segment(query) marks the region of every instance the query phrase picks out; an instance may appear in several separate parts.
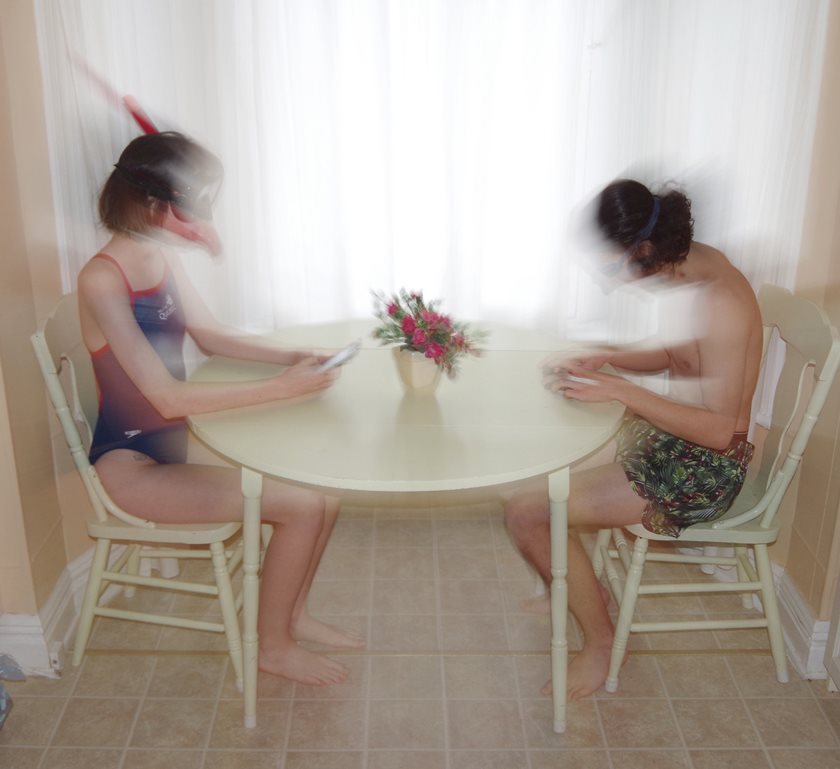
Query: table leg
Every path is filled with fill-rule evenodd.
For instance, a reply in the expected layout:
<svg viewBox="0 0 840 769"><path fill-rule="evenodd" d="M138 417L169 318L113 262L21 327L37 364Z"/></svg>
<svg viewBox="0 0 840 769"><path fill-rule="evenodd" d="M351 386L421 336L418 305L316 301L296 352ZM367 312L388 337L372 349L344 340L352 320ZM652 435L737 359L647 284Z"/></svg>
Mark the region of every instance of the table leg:
<svg viewBox="0 0 840 769"><path fill-rule="evenodd" d="M244 727L249 728L256 727L257 677L258 671L258 636L257 629L259 594L259 572L260 556L262 476L250 469L243 467L241 481L244 502L243 517L243 629L242 641L243 651L243 675Z"/></svg>
<svg viewBox="0 0 840 769"><path fill-rule="evenodd" d="M566 682L568 658L567 625L568 596L567 591L567 548L569 477L569 468L563 468L551 474L548 480L550 508L551 568L552 579L550 592L552 625L551 660L553 691L553 728L556 733L564 733L566 728Z"/></svg>

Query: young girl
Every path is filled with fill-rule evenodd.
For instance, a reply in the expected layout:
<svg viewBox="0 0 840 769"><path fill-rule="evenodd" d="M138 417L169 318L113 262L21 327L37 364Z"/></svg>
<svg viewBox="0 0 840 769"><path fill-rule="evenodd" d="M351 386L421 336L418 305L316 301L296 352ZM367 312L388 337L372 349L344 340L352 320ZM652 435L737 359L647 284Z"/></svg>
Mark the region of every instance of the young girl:
<svg viewBox="0 0 840 769"><path fill-rule="evenodd" d="M319 373L319 359L308 352L280 349L257 337L239 334L217 323L175 257L171 245L194 242L214 254L220 249L209 211L223 172L219 160L184 135L169 132L139 136L127 146L100 193L99 216L113 237L78 275L78 291L83 339L91 355L100 393L100 408L90 457L102 482L117 505L137 516L168 523L228 521L242 516L239 474L234 468L186 464L186 416L314 393L331 386L335 372ZM340 647L363 647L364 640L312 619L306 609L307 594L338 513L337 501L266 478L262 502L262 520L274 528L262 569L259 613L260 669L313 686L343 682L348 672L338 662L300 647L297 642L304 640ZM287 365L280 374L264 380L224 383L186 382L182 346L187 332L205 353Z"/></svg>

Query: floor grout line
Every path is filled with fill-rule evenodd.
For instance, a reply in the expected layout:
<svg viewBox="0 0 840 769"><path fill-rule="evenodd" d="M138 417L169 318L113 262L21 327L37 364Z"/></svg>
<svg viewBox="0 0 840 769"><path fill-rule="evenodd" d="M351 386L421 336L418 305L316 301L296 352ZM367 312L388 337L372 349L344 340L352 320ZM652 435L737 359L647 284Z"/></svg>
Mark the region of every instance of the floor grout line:
<svg viewBox="0 0 840 769"><path fill-rule="evenodd" d="M131 744L135 729L143 709L146 698L151 687L158 664L158 660L155 658L152 663L144 689L136 708L135 713L128 731L120 760L118 765L119 769L123 767L127 756L127 752Z"/></svg>
<svg viewBox="0 0 840 769"><path fill-rule="evenodd" d="M214 729L218 715L219 710L228 670L232 665L229 658L221 668L220 682L217 684L214 702L214 706L210 718L210 726L204 741L200 764L201 768L206 764L208 751L211 743ZM231 670L234 680L235 682L235 671Z"/></svg>
<svg viewBox="0 0 840 769"><path fill-rule="evenodd" d="M437 519L432 520L432 558L435 598L436 620L436 638L438 647L442 652L444 648L443 638L441 589L440 566L440 553L437 544ZM443 723L443 744L445 769L451 769L449 713L446 679L446 660L441 653L439 664L441 683L441 694L442 700L441 704Z"/></svg>

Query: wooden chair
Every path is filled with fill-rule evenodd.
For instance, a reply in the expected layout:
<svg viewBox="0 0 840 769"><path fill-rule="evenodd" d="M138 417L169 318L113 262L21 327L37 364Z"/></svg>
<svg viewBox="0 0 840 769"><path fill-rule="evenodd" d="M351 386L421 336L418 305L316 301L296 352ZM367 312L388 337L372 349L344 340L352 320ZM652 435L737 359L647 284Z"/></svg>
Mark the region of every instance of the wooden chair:
<svg viewBox="0 0 840 769"><path fill-rule="evenodd" d="M825 402L840 361L840 339L820 307L779 287L763 286L758 297L765 331L764 342L765 353L774 328L785 345L784 363L775 392L771 426L762 454L758 472L749 478L729 512L716 522L696 524L684 530L678 539L653 534L640 524L598 532L592 564L599 579L605 572L611 589L620 606L606 687L607 691L616 692L619 672L627 647L630 632L767 628L778 681L788 681L787 665L768 548L778 537L780 526L777 514ZM750 599L760 594L762 611L758 618L660 622L642 622L632 620L638 595L707 594L711 593L739 593ZM736 568L737 582L662 584L641 584L645 565L649 561L691 564L712 564ZM713 546L734 549L734 556L687 555L676 551L685 549L686 542L698 547ZM672 544L674 552L648 552L649 540ZM624 531L633 535L632 552Z"/></svg>
<svg viewBox="0 0 840 769"><path fill-rule="evenodd" d="M241 593L235 597L230 577L242 561L241 537L232 547L231 542L241 530L241 523L180 525L155 523L129 514L117 506L109 496L88 460L88 451L98 411L98 397L90 357L82 341L76 294L70 294L62 298L41 331L32 335L32 343L46 384L49 397L62 428L64 437L93 508L94 518L88 521L87 531L96 544L82 606L73 655L73 665L79 665L84 654L95 617L104 617L176 627L225 633L238 687L242 687L242 645L237 613L241 605ZM107 607L101 599L109 584L123 585L130 596L136 585L218 597L223 622L213 622L167 614L159 614ZM212 561L215 584L210 584L140 575L140 558L208 559ZM110 557L114 542L126 545L115 560Z"/></svg>

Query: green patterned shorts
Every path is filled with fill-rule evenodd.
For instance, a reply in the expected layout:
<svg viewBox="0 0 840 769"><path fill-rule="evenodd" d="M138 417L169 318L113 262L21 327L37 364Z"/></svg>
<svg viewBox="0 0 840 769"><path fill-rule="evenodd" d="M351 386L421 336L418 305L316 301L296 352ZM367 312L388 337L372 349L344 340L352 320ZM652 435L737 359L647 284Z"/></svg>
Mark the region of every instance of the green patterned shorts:
<svg viewBox="0 0 840 769"><path fill-rule="evenodd" d="M631 416L626 418L617 436L618 446L616 461L621 464L634 492L648 501L642 520L644 527L657 534L676 537L687 527L696 523L716 520L728 510L742 487L754 448L742 434L736 434L727 449L717 450L695 444L660 430L638 416Z"/></svg>

